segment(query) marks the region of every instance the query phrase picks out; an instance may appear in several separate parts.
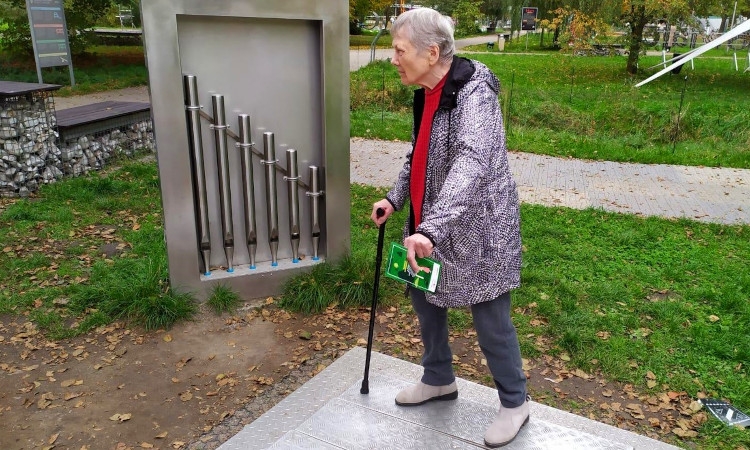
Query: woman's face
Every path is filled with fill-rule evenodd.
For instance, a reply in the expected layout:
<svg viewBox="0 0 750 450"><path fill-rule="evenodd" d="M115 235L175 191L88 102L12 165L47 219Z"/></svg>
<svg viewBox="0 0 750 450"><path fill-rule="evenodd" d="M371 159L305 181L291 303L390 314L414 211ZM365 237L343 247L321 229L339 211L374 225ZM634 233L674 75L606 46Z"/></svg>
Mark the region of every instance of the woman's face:
<svg viewBox="0 0 750 450"><path fill-rule="evenodd" d="M430 72L431 66L429 62L429 51L419 51L406 37L400 36L393 36L392 45L394 53L391 63L397 67L401 80L404 85L418 85L425 87L423 83L426 79L427 74Z"/></svg>

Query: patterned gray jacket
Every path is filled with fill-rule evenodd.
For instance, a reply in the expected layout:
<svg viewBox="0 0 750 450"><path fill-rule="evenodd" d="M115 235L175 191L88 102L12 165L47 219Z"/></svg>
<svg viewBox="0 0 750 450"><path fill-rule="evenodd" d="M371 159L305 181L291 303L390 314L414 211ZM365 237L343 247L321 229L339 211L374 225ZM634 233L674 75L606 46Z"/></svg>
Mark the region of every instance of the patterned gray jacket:
<svg viewBox="0 0 750 450"><path fill-rule="evenodd" d="M428 237L435 245L432 257L442 263L443 269L435 294L426 293L428 302L443 307L459 307L487 301L520 286L521 248L519 203L517 190L508 165L504 126L498 99L499 80L484 64L455 56L433 121L429 145L421 225L414 231L413 212L404 227L404 238L416 231ZM415 90L412 148L393 188L386 196L396 210L402 209L409 198L409 181L413 148L419 129L424 102L424 89Z"/></svg>

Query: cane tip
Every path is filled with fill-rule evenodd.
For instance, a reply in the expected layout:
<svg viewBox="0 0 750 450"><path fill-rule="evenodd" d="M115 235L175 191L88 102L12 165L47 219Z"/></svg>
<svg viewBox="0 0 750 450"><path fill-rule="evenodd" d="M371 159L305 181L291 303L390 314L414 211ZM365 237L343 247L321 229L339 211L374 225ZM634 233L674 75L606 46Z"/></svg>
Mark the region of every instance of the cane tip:
<svg viewBox="0 0 750 450"><path fill-rule="evenodd" d="M270 265L274 267L278 266L278 262L274 262Z"/></svg>
<svg viewBox="0 0 750 450"><path fill-rule="evenodd" d="M228 274L229 273L233 273L234 272L234 268L231 268L227 269Z"/></svg>
<svg viewBox="0 0 750 450"><path fill-rule="evenodd" d="M295 258L291 261L296 264L297 263L299 263L299 259Z"/></svg>
<svg viewBox="0 0 750 450"><path fill-rule="evenodd" d="M256 269L256 266L254 265L252 265L248 268L252 269Z"/></svg>

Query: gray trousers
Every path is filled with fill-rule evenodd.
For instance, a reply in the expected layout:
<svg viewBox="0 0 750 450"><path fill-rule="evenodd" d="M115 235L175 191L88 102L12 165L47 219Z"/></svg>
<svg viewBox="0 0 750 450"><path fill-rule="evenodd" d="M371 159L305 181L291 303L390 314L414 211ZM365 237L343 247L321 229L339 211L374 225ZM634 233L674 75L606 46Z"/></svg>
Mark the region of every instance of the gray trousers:
<svg viewBox="0 0 750 450"><path fill-rule="evenodd" d="M526 377L523 370L519 344L515 328L510 318L510 293L505 293L493 300L479 303L471 306L473 321L480 347L484 355L498 391L501 404L505 407L511 408L522 405L526 399ZM422 364L424 371L421 381L426 385L441 386L452 383L455 379L452 363L452 352L449 344L448 309L436 306L427 302L423 291L412 288L410 292L413 307L418 317L424 349Z"/></svg>

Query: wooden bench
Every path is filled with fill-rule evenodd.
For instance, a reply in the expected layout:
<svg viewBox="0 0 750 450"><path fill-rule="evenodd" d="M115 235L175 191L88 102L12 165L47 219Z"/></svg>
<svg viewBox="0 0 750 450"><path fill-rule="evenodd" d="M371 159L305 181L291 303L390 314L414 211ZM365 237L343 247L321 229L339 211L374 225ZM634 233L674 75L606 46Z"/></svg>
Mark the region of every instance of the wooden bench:
<svg viewBox="0 0 750 450"><path fill-rule="evenodd" d="M150 119L150 104L142 102L105 101L87 105L59 110L56 113L58 129L60 133L60 137L63 142L88 134L95 134L141 121Z"/></svg>

